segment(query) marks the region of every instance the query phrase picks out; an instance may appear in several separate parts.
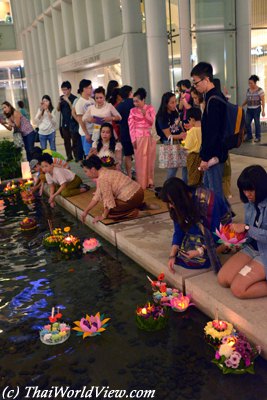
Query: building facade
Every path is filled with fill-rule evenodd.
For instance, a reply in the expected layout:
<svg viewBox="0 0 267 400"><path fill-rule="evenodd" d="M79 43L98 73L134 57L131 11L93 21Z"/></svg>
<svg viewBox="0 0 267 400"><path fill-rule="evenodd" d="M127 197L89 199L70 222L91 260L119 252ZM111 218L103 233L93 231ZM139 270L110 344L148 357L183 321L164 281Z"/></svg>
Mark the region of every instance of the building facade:
<svg viewBox="0 0 267 400"><path fill-rule="evenodd" d="M48 93L56 104L60 91L60 85L63 80L70 80L75 94L79 81L83 78L91 79L94 87L101 85L106 86L109 79L116 79L122 84L129 84L135 88L143 86L148 90L152 102L157 108L164 91L174 90L177 80L189 78L192 67L199 61L207 61L212 63L216 77L220 78L222 87L226 87L234 101L242 102L246 92L248 76L252 73L257 73L261 77L260 86L266 89L265 71L267 63L267 2L263 0L22 0L11 0L12 16L16 30L17 48L22 50L25 67L28 93L31 113L35 112L43 95Z"/></svg>

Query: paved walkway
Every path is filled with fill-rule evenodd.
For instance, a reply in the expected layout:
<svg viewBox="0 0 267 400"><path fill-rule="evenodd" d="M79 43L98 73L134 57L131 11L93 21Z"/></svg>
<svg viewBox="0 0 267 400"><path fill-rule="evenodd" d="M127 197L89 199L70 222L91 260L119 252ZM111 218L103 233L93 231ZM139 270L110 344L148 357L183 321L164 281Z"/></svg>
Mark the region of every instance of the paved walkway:
<svg viewBox="0 0 267 400"><path fill-rule="evenodd" d="M101 223L93 225L91 216L87 216L86 224L143 267L152 275L156 276L163 271L169 284L191 294L196 305L201 310L214 319L217 309L219 318L230 321L256 344L262 345L263 357L267 358L267 319L266 315L267 303L267 298L251 300L240 300L233 297L229 289L221 288L217 283L216 277L212 271L194 270L186 270L178 266L174 275L167 270L167 261L171 243L173 229L173 225L167 213L107 226ZM243 218L243 206L240 201L236 185L236 181L240 173L246 166L258 163L267 169L267 159L255 159L257 158L238 155L231 155L232 169L232 191L233 197L231 201L233 208L237 215L235 220L241 222ZM80 219L82 210L58 195L57 200L58 204ZM72 161L71 169L80 175L85 181L89 182L79 165ZM156 185L162 185L165 177L165 172L156 168ZM57 149L64 154L62 141L58 134L57 143ZM246 146L252 146L257 150L257 145L247 144Z"/></svg>

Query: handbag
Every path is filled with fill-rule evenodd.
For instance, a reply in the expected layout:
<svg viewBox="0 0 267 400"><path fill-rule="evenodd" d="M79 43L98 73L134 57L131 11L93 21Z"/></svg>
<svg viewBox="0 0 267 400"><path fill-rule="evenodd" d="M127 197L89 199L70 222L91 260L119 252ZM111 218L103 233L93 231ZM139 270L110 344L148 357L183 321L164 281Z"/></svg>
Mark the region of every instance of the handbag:
<svg viewBox="0 0 267 400"><path fill-rule="evenodd" d="M13 139L15 147L21 148L24 147L24 143L23 141L21 132L17 131L14 131L13 134Z"/></svg>
<svg viewBox="0 0 267 400"><path fill-rule="evenodd" d="M185 149L178 144L173 144L173 138L171 134L168 138L167 143L164 143L159 146L159 168L174 168L185 167L186 165L187 153Z"/></svg>

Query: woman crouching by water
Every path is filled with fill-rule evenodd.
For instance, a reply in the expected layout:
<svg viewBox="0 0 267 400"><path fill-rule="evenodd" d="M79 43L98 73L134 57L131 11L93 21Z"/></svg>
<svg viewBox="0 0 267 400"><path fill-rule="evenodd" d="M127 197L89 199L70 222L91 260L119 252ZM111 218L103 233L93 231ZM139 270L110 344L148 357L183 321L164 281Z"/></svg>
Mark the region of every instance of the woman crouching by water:
<svg viewBox="0 0 267 400"><path fill-rule="evenodd" d="M161 199L168 204L170 215L174 223L174 231L172 243L168 264L169 269L174 273L174 265L178 265L188 269L207 268L212 266L217 272L221 265L216 252L216 248L214 240L213 233L219 227L220 223L226 223L230 221L230 215L229 210L223 200L215 195L211 190L201 187L196 188L187 186L180 178L172 177L165 182L161 193Z"/></svg>
<svg viewBox="0 0 267 400"><path fill-rule="evenodd" d="M107 218L118 220L121 220L125 218L136 218L139 213L139 207L141 207L144 199L144 192L139 183L135 182L118 170L114 170L103 167L100 159L96 155L92 155L88 159L83 161L82 164L85 174L92 179L97 179L97 187L93 197L89 204L82 214L82 221L84 222L86 217L90 210L96 206L99 202L103 202L104 210L102 214L94 218L94 222L102 221Z"/></svg>
<svg viewBox="0 0 267 400"><path fill-rule="evenodd" d="M267 272L267 173L259 164L245 168L239 177L237 183L239 189L241 201L245 204L245 223L240 223L232 224L233 230L237 233L247 232L247 240L243 248L229 259L223 266L218 275L218 280L221 285L225 287L229 287L235 296L242 299L257 298L267 296L267 284L266 280Z"/></svg>

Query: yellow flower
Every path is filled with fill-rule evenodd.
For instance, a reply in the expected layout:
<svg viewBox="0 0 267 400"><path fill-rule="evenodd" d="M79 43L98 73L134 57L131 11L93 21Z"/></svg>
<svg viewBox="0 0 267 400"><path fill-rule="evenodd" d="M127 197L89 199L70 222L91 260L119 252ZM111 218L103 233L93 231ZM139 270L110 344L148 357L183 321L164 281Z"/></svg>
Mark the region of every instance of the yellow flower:
<svg viewBox="0 0 267 400"><path fill-rule="evenodd" d="M65 227L64 230L64 232L68 233L69 232L71 228L69 227Z"/></svg>
<svg viewBox="0 0 267 400"><path fill-rule="evenodd" d="M209 321L204 329L206 335L210 335L213 339L221 339L225 336L230 336L233 330L233 326L231 323L227 322L227 329L223 331L218 331L213 327L212 322L211 320L210 323Z"/></svg>

